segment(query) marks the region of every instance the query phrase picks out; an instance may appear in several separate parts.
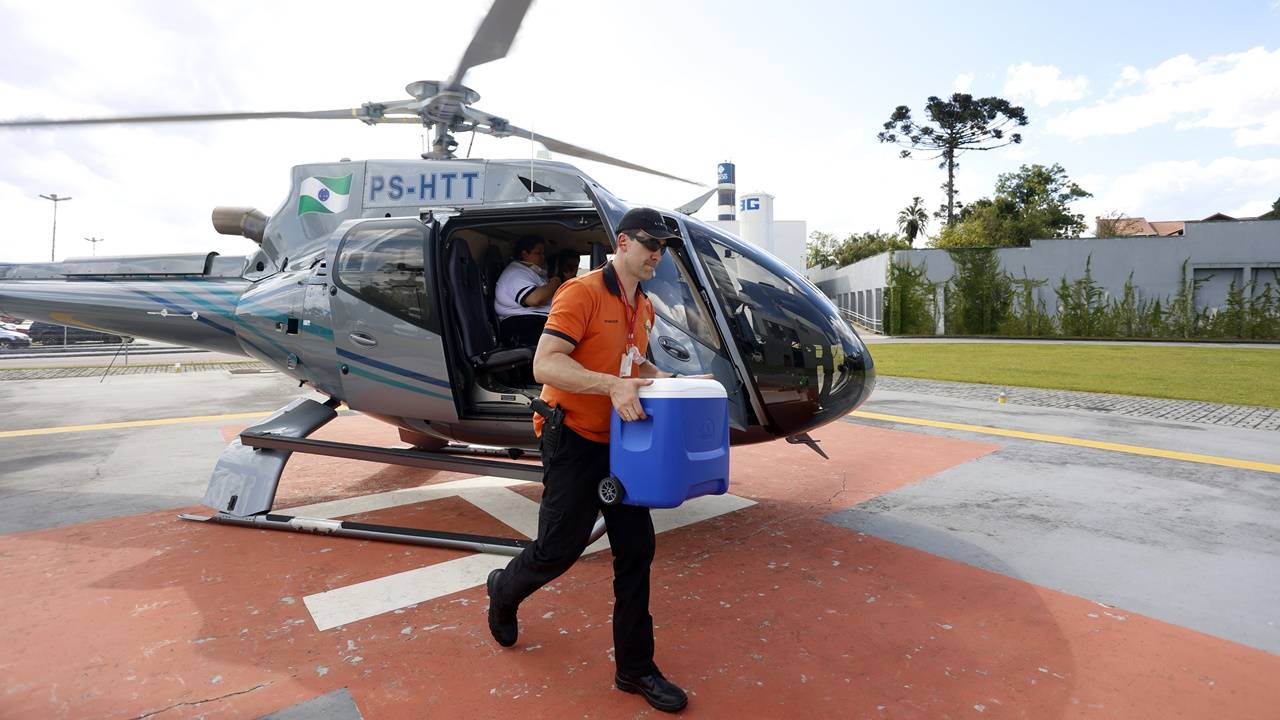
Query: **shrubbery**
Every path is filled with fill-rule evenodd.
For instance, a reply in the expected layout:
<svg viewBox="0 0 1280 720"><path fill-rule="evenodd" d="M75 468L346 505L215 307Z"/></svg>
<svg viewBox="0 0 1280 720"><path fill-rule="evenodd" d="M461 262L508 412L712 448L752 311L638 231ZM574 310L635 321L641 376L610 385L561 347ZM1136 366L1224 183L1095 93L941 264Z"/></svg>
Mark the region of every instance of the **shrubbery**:
<svg viewBox="0 0 1280 720"><path fill-rule="evenodd" d="M1048 279L1028 277L1024 267L1021 279L1001 269L994 248L949 250L957 271L945 285L945 329L947 335L989 335L1043 337L1061 337L1280 340L1280 290L1267 283L1259 288L1254 281L1242 286L1232 281L1225 306L1215 312L1197 309L1194 300L1198 287L1206 281L1188 277L1188 261L1183 261L1178 291L1171 297L1140 300L1130 274L1120 297L1111 297L1092 277L1091 257L1086 260L1083 276L1069 281L1064 273L1055 288L1056 314L1052 314L1036 291L1049 283ZM938 283L928 283L925 265L896 264L890 259L884 312L885 330L890 335L933 334L935 326L934 300Z"/></svg>

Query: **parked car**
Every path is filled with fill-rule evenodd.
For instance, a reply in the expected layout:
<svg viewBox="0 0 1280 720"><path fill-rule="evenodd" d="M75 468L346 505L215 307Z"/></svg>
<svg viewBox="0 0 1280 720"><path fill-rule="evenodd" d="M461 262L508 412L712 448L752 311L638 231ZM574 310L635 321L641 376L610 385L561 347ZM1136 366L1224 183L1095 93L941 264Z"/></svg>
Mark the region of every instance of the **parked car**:
<svg viewBox="0 0 1280 720"><path fill-rule="evenodd" d="M30 337L14 330L0 328L0 348L7 349L15 349L29 347L31 343Z"/></svg>
<svg viewBox="0 0 1280 720"><path fill-rule="evenodd" d="M40 322L33 322L28 332L31 341L46 345L62 345L65 337L66 344L81 342L128 343L133 342L133 338L100 331L68 326L63 326Z"/></svg>

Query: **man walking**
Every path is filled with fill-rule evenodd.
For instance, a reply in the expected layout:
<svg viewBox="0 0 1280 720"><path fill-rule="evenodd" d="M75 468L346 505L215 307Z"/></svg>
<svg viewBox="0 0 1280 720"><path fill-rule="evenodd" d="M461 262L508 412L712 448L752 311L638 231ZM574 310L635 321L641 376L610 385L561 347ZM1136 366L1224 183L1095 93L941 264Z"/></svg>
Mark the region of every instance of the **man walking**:
<svg viewBox="0 0 1280 720"><path fill-rule="evenodd" d="M495 570L488 576L489 626L496 641L503 646L515 645L518 634L517 610L521 601L569 569L584 550L599 510L603 512L613 557L615 606L612 623L617 670L614 683L620 690L643 695L652 707L669 712L679 711L688 704L685 692L662 676L654 662L653 622L649 611L650 567L655 551L655 533L648 508L626 505L602 507L595 496L598 481L609 475L609 428L611 407L627 422L646 418L637 391L654 377L670 377L646 361L645 354L654 313L639 283L652 277L668 243L680 242L655 209L635 208L626 213L619 224L616 256L601 268L569 281L556 293L533 362L535 380L543 384L542 400L553 409L550 420L535 414L534 426L542 440L544 483L537 540L503 570Z"/></svg>

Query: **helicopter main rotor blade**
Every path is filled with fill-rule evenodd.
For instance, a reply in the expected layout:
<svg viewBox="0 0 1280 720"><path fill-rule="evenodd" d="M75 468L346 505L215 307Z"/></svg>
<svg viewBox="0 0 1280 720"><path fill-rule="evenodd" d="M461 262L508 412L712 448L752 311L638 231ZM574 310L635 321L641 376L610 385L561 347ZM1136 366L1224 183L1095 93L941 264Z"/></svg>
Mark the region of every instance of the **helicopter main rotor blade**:
<svg viewBox="0 0 1280 720"><path fill-rule="evenodd" d="M550 151L625 168L682 182L706 188L705 184L646 167L584 148L540 134L536 135L530 131L508 124L502 134L511 134L526 138L541 143Z"/></svg>
<svg viewBox="0 0 1280 720"><path fill-rule="evenodd" d="M718 191L717 188L713 188L700 196L676 208L676 211L688 215L692 215L702 208L708 200Z"/></svg>
<svg viewBox="0 0 1280 720"><path fill-rule="evenodd" d="M306 119L371 119L366 107L339 110L307 111L252 112L149 115L89 118L57 119L32 119L0 120L0 127L31 127L85 125L160 123L169 122L239 120L281 118Z"/></svg>
<svg viewBox="0 0 1280 720"><path fill-rule="evenodd" d="M506 56L532 0L495 0L490 10L477 29L457 68L445 87L452 88L459 86L468 69Z"/></svg>

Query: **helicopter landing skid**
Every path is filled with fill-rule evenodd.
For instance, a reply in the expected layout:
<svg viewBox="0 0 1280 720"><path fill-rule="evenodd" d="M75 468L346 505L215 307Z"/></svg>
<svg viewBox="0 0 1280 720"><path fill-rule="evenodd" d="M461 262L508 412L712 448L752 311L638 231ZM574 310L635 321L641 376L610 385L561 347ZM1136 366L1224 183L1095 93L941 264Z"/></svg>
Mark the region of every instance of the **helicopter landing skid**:
<svg viewBox="0 0 1280 720"><path fill-rule="evenodd" d="M182 514L180 519L270 529L287 530L510 555L517 555L533 543L529 540L497 537L327 519L298 517L270 512L284 466L293 452L298 452L405 466L488 475L523 481L541 481L542 469L537 465L464 456L465 448L451 444L445 451L421 451L410 449L388 448L309 439L308 435L336 417L336 402L322 403L302 398L291 403L261 423L246 430L224 450L214 470L203 502L219 511L213 516ZM592 543L605 533L603 518L598 518L590 536ZM491 450L479 449L480 454L491 454Z"/></svg>

